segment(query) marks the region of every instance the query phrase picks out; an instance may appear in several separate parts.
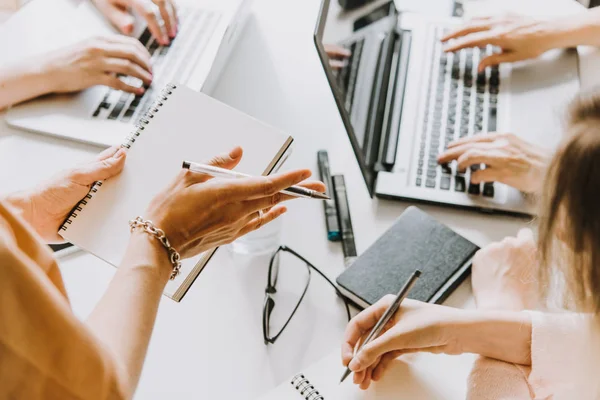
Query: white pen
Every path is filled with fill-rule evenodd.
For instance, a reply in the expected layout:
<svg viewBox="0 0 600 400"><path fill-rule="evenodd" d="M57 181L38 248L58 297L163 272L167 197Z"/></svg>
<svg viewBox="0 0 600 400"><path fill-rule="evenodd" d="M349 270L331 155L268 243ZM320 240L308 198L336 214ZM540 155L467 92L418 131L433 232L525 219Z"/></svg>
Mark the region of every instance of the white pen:
<svg viewBox="0 0 600 400"><path fill-rule="evenodd" d="M251 177L251 175L213 166L186 161L184 161L182 167L194 172L206 174L215 177L228 179L245 178ZM313 190L298 186L292 186L280 192L295 197L319 199L324 200L330 200L330 198L326 195Z"/></svg>

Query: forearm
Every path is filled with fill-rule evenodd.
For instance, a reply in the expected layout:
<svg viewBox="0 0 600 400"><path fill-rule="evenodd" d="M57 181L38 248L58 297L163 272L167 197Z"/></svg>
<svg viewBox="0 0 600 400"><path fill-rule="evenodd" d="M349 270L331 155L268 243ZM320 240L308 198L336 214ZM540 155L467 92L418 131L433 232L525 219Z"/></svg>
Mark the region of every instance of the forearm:
<svg viewBox="0 0 600 400"><path fill-rule="evenodd" d="M531 348L532 326L531 317L526 313L506 311L464 311L459 322L454 327L454 337L461 352L477 354L502 361L524 365L531 365Z"/></svg>
<svg viewBox="0 0 600 400"><path fill-rule="evenodd" d="M53 90L51 79L48 79L44 70L43 64L41 60L33 59L29 59L24 61L5 66L0 68L0 110L4 109L12 105L52 92Z"/></svg>
<svg viewBox="0 0 600 400"><path fill-rule="evenodd" d="M26 222L32 225L31 210L31 206L30 195L25 191L18 192L12 193L2 198L12 209L15 213L22 217Z"/></svg>
<svg viewBox="0 0 600 400"><path fill-rule="evenodd" d="M133 232L127 254L104 295L86 322L95 333L112 351L119 366L124 370L131 393L135 390L139 379L155 320L161 296L170 274L171 268L167 253L158 240L143 232Z"/></svg>
<svg viewBox="0 0 600 400"><path fill-rule="evenodd" d="M588 11L549 21L543 23L543 28L547 33L553 48L568 48L575 47L579 45L600 46L600 8L595 8Z"/></svg>

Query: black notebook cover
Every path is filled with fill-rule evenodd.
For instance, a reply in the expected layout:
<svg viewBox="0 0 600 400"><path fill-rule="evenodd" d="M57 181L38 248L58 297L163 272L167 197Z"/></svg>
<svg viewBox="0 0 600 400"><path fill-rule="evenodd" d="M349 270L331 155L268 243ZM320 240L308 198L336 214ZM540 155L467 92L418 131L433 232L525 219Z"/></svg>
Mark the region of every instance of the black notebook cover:
<svg viewBox="0 0 600 400"><path fill-rule="evenodd" d="M419 301L440 303L469 275L471 259L479 248L474 244L467 240L416 207L411 206L399 217L391 228L387 231L343 273L336 279L342 293L360 306L365 307L374 303L387 294L396 294L412 273L417 269L422 271L421 277L416 283L408 297Z"/></svg>

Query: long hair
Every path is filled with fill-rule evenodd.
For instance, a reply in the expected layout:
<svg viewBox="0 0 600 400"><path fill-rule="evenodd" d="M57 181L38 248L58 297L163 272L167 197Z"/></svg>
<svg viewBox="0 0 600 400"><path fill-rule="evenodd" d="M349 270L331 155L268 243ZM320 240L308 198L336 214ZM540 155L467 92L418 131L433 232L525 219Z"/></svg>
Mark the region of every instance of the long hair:
<svg viewBox="0 0 600 400"><path fill-rule="evenodd" d="M552 287L553 278L557 277L564 282L564 287L568 302L579 311L600 314L600 91L581 93L571 104L568 111L568 135L553 157L545 179L539 230L539 247L542 266L540 270L541 289L545 291Z"/></svg>

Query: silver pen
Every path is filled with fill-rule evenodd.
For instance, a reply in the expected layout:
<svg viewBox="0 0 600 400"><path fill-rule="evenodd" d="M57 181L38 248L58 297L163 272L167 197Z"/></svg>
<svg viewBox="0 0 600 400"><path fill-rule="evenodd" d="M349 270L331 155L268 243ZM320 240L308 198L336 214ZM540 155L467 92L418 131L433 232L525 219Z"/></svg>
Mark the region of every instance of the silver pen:
<svg viewBox="0 0 600 400"><path fill-rule="evenodd" d="M201 173L215 177L228 179L245 178L251 177L251 175L213 166L202 164L186 161L184 161L182 167L191 171ZM317 191L298 186L292 186L280 192L295 197L306 198L310 198L324 200L331 200L328 196Z"/></svg>
<svg viewBox="0 0 600 400"><path fill-rule="evenodd" d="M416 269L398 293L395 299L382 316L373 328L363 343L355 353L357 353L367 344L379 336L379 335L386 325L399 309L402 301L406 298L416 281L421 276L421 271ZM341 383L353 372L347 367L339 382Z"/></svg>

